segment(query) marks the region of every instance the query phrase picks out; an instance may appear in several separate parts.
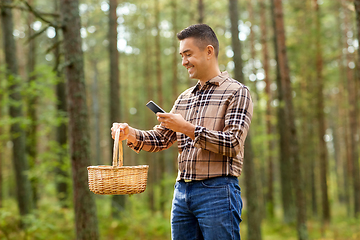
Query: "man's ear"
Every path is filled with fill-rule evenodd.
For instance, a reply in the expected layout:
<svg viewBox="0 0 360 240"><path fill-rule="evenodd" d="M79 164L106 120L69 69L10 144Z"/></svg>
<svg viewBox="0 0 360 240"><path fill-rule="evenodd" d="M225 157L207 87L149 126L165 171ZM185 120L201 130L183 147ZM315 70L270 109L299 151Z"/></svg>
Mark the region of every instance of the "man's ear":
<svg viewBox="0 0 360 240"><path fill-rule="evenodd" d="M207 53L207 59L209 59L214 56L215 52L214 47L211 45L207 45L206 49Z"/></svg>

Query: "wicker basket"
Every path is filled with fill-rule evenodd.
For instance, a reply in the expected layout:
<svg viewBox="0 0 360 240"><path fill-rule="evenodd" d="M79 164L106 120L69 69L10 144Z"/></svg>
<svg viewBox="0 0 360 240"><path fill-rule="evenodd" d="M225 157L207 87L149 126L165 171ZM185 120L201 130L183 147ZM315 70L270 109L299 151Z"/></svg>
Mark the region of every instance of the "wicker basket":
<svg viewBox="0 0 360 240"><path fill-rule="evenodd" d="M113 162L112 166L91 166L87 167L88 173L89 189L96 194L105 195L115 195L132 194L141 193L145 191L147 182L148 165L132 166L123 166L123 154L121 141L119 144L119 135L120 131L118 130L115 137L113 157Z"/></svg>

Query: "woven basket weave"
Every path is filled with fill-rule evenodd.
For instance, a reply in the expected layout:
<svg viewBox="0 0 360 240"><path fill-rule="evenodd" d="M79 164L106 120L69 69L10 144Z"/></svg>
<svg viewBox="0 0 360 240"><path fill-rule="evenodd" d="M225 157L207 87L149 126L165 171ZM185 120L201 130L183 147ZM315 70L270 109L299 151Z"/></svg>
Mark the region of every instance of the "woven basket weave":
<svg viewBox="0 0 360 240"><path fill-rule="evenodd" d="M114 143L113 157L113 161L112 166L91 166L87 167L88 173L89 189L96 194L105 195L117 195L132 194L141 193L145 191L147 183L148 165L132 166L123 166L123 153L121 141L119 144L119 135L121 131L117 130Z"/></svg>

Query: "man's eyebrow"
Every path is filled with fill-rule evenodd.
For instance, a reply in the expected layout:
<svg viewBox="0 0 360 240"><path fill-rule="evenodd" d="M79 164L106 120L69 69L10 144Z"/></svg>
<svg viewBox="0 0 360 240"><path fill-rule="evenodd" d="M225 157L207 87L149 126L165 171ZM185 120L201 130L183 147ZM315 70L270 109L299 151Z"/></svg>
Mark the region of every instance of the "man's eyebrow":
<svg viewBox="0 0 360 240"><path fill-rule="evenodd" d="M184 51L179 53L180 55L185 53L191 51L190 49L188 49L184 50Z"/></svg>

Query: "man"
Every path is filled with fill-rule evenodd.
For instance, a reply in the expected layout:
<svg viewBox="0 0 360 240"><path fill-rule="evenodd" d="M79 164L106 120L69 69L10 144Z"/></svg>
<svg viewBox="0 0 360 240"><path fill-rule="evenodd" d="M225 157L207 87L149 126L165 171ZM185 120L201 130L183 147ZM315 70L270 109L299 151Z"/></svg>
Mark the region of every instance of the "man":
<svg viewBox="0 0 360 240"><path fill-rule="evenodd" d="M149 131L141 131L130 127L125 123L114 123L112 129L113 139L117 129L121 129L120 140L127 140L128 146L137 152L143 150L151 152L157 152L168 148L177 140L179 152L178 159L179 170L172 203L171 222L172 240L212 239L216 240L240 239L240 228L242 204L240 188L237 177L241 174L244 152L244 144L251 121L253 109L249 89L237 81L230 78L227 72L221 73L218 64L219 43L213 30L207 24L196 24L186 28L177 34L180 44L180 54L182 58L182 64L188 71L190 78L198 79L197 85L185 91L177 99L170 113L157 113L157 119L161 123Z"/></svg>

